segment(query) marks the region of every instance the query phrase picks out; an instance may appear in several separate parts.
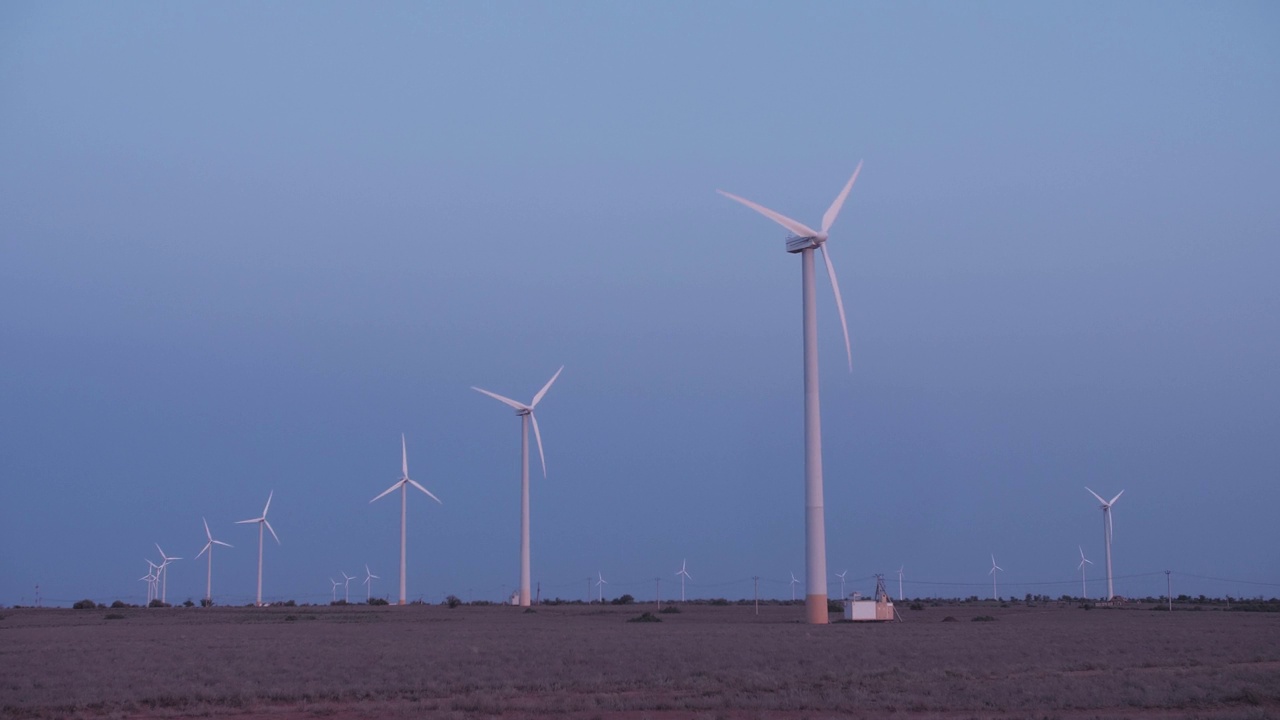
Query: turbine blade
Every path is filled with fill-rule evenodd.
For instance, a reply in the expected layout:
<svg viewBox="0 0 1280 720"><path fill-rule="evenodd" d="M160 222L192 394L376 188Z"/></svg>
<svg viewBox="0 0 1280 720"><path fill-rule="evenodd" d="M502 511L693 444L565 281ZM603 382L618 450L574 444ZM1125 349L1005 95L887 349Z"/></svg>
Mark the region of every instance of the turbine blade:
<svg viewBox="0 0 1280 720"><path fill-rule="evenodd" d="M408 483L410 484L441 504L443 504L441 500L433 494L420 484L415 481L408 479Z"/></svg>
<svg viewBox="0 0 1280 720"><path fill-rule="evenodd" d="M233 546L227 543L220 541L214 540L210 541L215 544L224 546L229 548L233 548Z"/></svg>
<svg viewBox="0 0 1280 720"><path fill-rule="evenodd" d="M407 462L407 451L404 434L402 432L402 477L406 478L408 477Z"/></svg>
<svg viewBox="0 0 1280 720"><path fill-rule="evenodd" d="M269 497L264 507L263 518L265 518L268 512L269 506L273 497L273 490L269 492Z"/></svg>
<svg viewBox="0 0 1280 720"><path fill-rule="evenodd" d="M371 500L370 499L370 504L394 491L404 484L407 478L399 480L386 490Z"/></svg>
<svg viewBox="0 0 1280 720"><path fill-rule="evenodd" d="M797 236L808 237L817 237L820 233L801 223L755 203L733 194L720 190L716 190L720 194L755 210L761 214L773 220Z"/></svg>
<svg viewBox="0 0 1280 720"><path fill-rule="evenodd" d="M212 541L211 533L207 524L207 520L202 517L202 522L204 523L204 527L206 531L207 538Z"/></svg>
<svg viewBox="0 0 1280 720"><path fill-rule="evenodd" d="M1123 489L1122 491L1112 498L1108 505L1113 505L1119 498L1123 493L1124 491Z"/></svg>
<svg viewBox="0 0 1280 720"><path fill-rule="evenodd" d="M196 558L197 559L202 556L205 552L209 550L212 544L212 541L208 542L197 555Z"/></svg>
<svg viewBox="0 0 1280 720"><path fill-rule="evenodd" d="M1089 488L1087 486L1085 489L1092 495L1101 503L1104 505L1108 505L1105 499L1104 499L1096 493Z"/></svg>
<svg viewBox="0 0 1280 720"><path fill-rule="evenodd" d="M536 419L536 415L531 411L529 416L532 424L544 473L544 479L547 475L545 457L538 424Z"/></svg>
<svg viewBox="0 0 1280 720"><path fill-rule="evenodd" d="M253 519L244 520L240 521L237 521L233 524L246 524L259 522L263 520L263 518L255 518Z"/></svg>
<svg viewBox="0 0 1280 720"><path fill-rule="evenodd" d="M820 247L834 293L837 308L843 330L849 369L852 373L852 362L850 338L841 294L827 244L823 243Z"/></svg>
<svg viewBox="0 0 1280 720"><path fill-rule="evenodd" d="M281 544L277 534L276 534L274 530L268 521L264 517L262 521L265 525L272 535L276 540L278 544Z"/></svg>
<svg viewBox="0 0 1280 720"><path fill-rule="evenodd" d="M472 389L489 396L502 402L517 410L529 410L530 408L521 403L481 388L472 386Z"/></svg>
<svg viewBox="0 0 1280 720"><path fill-rule="evenodd" d="M860 172L862 165L861 160L846 185L823 216L822 232L827 233L840 212L841 208Z"/></svg>
<svg viewBox="0 0 1280 720"><path fill-rule="evenodd" d="M565 367L562 365L561 367L534 397L529 406L531 410L536 407L536 406L547 392L551 386L559 376Z"/></svg>

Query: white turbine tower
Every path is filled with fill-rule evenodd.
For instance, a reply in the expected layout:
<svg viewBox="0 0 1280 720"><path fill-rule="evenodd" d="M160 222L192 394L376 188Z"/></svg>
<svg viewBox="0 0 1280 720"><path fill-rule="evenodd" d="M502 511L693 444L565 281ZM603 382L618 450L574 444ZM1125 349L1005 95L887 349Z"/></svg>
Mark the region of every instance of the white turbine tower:
<svg viewBox="0 0 1280 720"><path fill-rule="evenodd" d="M259 530L259 543L256 606L262 607L262 580L263 558L263 527L270 531L277 544L280 544L278 536L266 518L270 503L273 497L273 490L271 490L262 515L256 518L236 522L235 524L244 524L257 523Z"/></svg>
<svg viewBox="0 0 1280 720"><path fill-rule="evenodd" d="M681 602L685 602L685 579L691 579L691 575L687 571L687 560L683 560L681 569L676 574L681 580Z"/></svg>
<svg viewBox="0 0 1280 720"><path fill-rule="evenodd" d="M1087 590L1085 565L1087 564L1092 565L1093 563L1086 558L1082 550L1082 546L1078 546L1081 561L1078 567L1082 575L1082 599L1088 599Z"/></svg>
<svg viewBox="0 0 1280 720"><path fill-rule="evenodd" d="M999 600L997 589L996 571L1003 571L1003 569L997 565L994 556L992 554L992 567L989 573L992 577L993 583L993 599Z"/></svg>
<svg viewBox="0 0 1280 720"><path fill-rule="evenodd" d="M366 571L367 577L363 582L367 587L367 596L366 601L371 600L371 584L373 579L380 579L380 577L371 573L367 564L366 565Z"/></svg>
<svg viewBox="0 0 1280 720"><path fill-rule="evenodd" d="M1124 489L1109 501L1105 500L1086 486L1086 490L1100 502L1103 515L1105 548L1105 557L1107 584L1107 595L1106 600L1110 601L1114 596L1112 566L1112 551L1111 547L1113 535L1111 508L1123 493Z"/></svg>
<svg viewBox="0 0 1280 720"><path fill-rule="evenodd" d="M899 600L903 602L903 578L905 566L901 566L898 572L899 586Z"/></svg>
<svg viewBox="0 0 1280 720"><path fill-rule="evenodd" d="M357 579L353 576L347 576L345 571L340 571L344 579L344 603L349 604L349 582L353 579Z"/></svg>
<svg viewBox="0 0 1280 720"><path fill-rule="evenodd" d="M231 548L232 546L224 542L213 539L206 520L202 518L208 541L196 557L196 559L207 552L208 556L206 599L207 605L212 606L211 589L212 546L216 544Z"/></svg>
<svg viewBox="0 0 1280 720"><path fill-rule="evenodd" d="M829 622L827 602L824 511L816 320L816 302L814 249L821 250L833 291L843 330L850 373L852 369L851 348L843 304L834 268L826 245L830 230L861 169L861 161L843 189L824 214L820 231L738 196L722 191L718 192L753 209L795 234L786 240L786 252L801 254L802 269L804 376L806 558L806 614L809 624L823 624Z"/></svg>
<svg viewBox="0 0 1280 720"><path fill-rule="evenodd" d="M161 580L161 603L167 603L167 566L173 561L183 559L179 557L167 557L158 544L156 544L157 549L161 554L162 562L159 567L159 572Z"/></svg>
<svg viewBox="0 0 1280 720"><path fill-rule="evenodd" d="M402 501L401 516L400 580L400 586L399 605L406 605L406 529L407 507L407 487L411 485L442 505L442 501L420 484L409 477L407 466L407 446L402 432L402 477L386 490L371 500L370 504L396 490L400 488Z"/></svg>
<svg viewBox="0 0 1280 720"><path fill-rule="evenodd" d="M521 419L521 525L520 564L520 586L518 592L518 605L525 607L531 606L530 530L528 448L528 425L532 425L539 452L545 479L546 475L546 463L538 424L533 411L563 370L565 366L561 367L534 397L530 403L525 404L472 385L472 389L491 397L513 408Z"/></svg>
<svg viewBox="0 0 1280 720"><path fill-rule="evenodd" d="M841 582L841 599L842 601L846 599L845 590L845 581L847 574L847 570L837 574L837 576Z"/></svg>
<svg viewBox="0 0 1280 720"><path fill-rule="evenodd" d="M598 580L596 584L599 592L598 602L602 604L603 600L602 589L604 584L609 584L605 579L603 579L602 575L598 570Z"/></svg>
<svg viewBox="0 0 1280 720"><path fill-rule="evenodd" d="M791 574L791 585L792 601L795 602L796 598L795 586L801 582L795 577L793 571Z"/></svg>

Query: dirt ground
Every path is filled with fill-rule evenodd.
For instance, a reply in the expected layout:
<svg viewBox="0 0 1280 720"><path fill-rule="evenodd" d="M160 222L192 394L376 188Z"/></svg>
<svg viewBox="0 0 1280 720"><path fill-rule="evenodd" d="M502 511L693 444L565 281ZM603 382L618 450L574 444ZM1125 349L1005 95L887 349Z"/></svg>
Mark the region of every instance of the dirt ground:
<svg viewBox="0 0 1280 720"><path fill-rule="evenodd" d="M660 613L658 623L628 622L654 606L539 606L534 613L501 606L194 608L94 610L0 609L0 716L16 718L230 718L295 719L553 717L618 720L771 719L859 717L930 718L1215 718L1280 718L1280 614L1209 611L1162 612L1140 607L1084 610L1072 604L967 603L904 609L900 623L805 625L800 606L765 605L757 616L750 605L681 605L679 613Z"/></svg>

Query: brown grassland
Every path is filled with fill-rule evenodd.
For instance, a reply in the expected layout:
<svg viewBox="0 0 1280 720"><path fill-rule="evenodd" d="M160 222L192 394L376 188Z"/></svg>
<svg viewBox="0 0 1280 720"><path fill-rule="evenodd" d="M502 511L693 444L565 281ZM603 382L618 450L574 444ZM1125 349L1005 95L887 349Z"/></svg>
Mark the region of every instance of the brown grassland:
<svg viewBox="0 0 1280 720"><path fill-rule="evenodd" d="M0 609L0 716L16 718L365 718L563 717L612 719L889 717L894 718L1280 718L1280 613L1161 611L1134 608L1082 610L1071 604L1046 603L1034 606L966 604L901 610L904 623L804 625L801 607L762 606L758 617L750 606L689 605L655 623L627 623L651 606L539 606L534 613L498 606L103 609Z"/></svg>

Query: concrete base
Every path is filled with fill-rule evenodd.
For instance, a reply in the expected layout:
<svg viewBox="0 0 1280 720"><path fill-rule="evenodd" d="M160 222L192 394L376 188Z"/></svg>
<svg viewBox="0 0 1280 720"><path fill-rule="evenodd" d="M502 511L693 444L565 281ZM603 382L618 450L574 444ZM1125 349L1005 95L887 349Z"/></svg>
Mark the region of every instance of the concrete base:
<svg viewBox="0 0 1280 720"><path fill-rule="evenodd" d="M826 595L808 595L806 598L806 617L808 624L829 624L828 601Z"/></svg>

